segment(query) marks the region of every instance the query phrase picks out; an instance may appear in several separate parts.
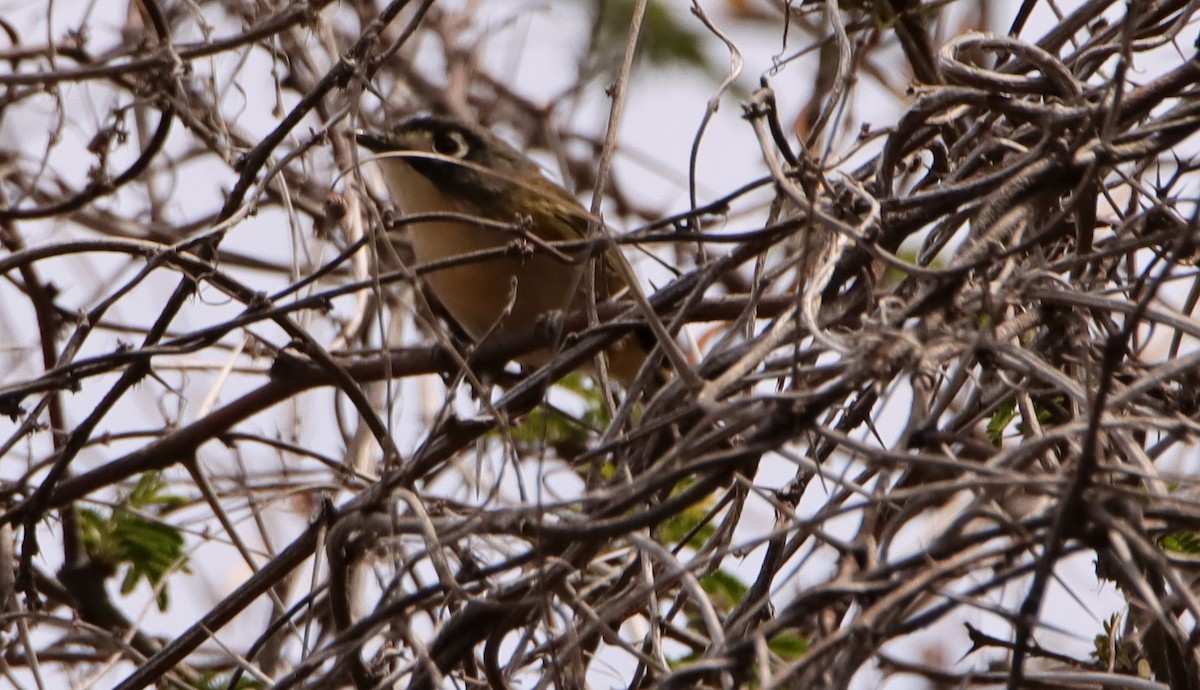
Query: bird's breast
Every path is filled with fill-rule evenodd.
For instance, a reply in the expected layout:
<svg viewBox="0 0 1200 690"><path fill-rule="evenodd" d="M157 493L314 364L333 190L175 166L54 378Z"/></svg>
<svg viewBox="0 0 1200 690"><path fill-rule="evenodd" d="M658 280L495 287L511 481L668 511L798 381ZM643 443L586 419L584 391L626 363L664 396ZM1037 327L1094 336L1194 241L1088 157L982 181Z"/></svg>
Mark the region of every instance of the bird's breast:
<svg viewBox="0 0 1200 690"><path fill-rule="evenodd" d="M451 260L462 262L423 273L429 289L460 326L477 342L492 333L529 329L543 313L567 310L579 289L584 262L567 263L528 242L522 255L487 258L470 258L478 253L514 248L523 241L520 234L465 221L441 220L413 223L407 227L415 258L421 266ZM472 215L470 202L450 198L428 180L408 166L396 160L385 160L385 171L389 185L403 212L410 215L447 212ZM512 217L490 219L503 223L512 223L522 214L515 208Z"/></svg>

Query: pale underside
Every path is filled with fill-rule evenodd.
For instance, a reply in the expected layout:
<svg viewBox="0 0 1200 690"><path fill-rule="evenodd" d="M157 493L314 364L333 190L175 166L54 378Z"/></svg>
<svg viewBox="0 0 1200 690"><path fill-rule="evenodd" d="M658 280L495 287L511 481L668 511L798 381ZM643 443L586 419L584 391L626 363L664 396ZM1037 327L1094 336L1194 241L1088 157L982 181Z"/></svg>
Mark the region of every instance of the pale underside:
<svg viewBox="0 0 1200 690"><path fill-rule="evenodd" d="M528 329L544 314L567 311L575 305L582 305L581 284L586 262L569 263L531 244L533 253L516 258L486 259L423 274L429 289L459 326L477 343L490 336ZM440 221L411 224L408 231L417 264L427 264L492 249L500 249L519 241L520 234L463 222ZM450 212L472 215L472 210L444 195L424 177L396 158L380 160L390 189L403 212L407 214ZM549 353L543 351L520 359L522 364L539 365L548 361ZM518 219L496 219L508 224Z"/></svg>

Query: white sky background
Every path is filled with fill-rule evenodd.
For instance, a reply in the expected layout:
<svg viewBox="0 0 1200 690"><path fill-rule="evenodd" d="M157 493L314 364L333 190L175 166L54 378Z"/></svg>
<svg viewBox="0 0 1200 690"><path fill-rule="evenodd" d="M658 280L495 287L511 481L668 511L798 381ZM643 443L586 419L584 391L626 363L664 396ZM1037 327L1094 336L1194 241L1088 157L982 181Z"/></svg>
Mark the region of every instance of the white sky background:
<svg viewBox="0 0 1200 690"><path fill-rule="evenodd" d="M632 81L620 131L620 148L655 163L653 169L620 155L615 171L625 190L636 190L639 204L671 213L687 209L686 170L695 135L717 81L679 68L643 69ZM550 99L575 79L573 59L587 42L587 20L581 2L478 2L482 26L480 64L534 102ZM177 576L170 582L174 605L169 615L158 614L144 585L132 598L131 612L145 608L144 630L168 636L182 629L246 577L248 569L228 548L206 540L190 560L195 576ZM1090 556L1084 553L1058 568L1065 582L1078 583L1070 593L1054 585L1043 610L1065 633L1040 632L1036 637L1040 644L1085 659L1101 623L1123 603L1110 587L1096 587ZM703 139L697 171L701 203L766 173L757 143L735 96L725 96ZM87 11L92 50L98 50L113 31L127 24L125 3L54 2L54 28L44 26L47 3L0 3L0 14L28 36L63 36ZM1008 637L1008 625L990 614L964 610L938 626L888 647L891 654L961 669L980 667L987 655L968 655L963 619L998 637ZM170 417L192 422L216 377L211 370L182 373L180 382L191 389L184 399L164 396L158 387L126 399L105 423L110 431L153 429ZM782 47L778 27L751 26L728 17L723 3L705 2L704 9L741 50L746 63L738 84L752 90L779 56L792 54L801 42ZM290 229L283 215L271 210L240 224L222 246L228 251L277 257L292 257L300 246L325 252L312 260L330 259L334 250ZM121 284L138 266L118 257L99 262L89 258L48 262L42 269L63 291L61 302L86 308L98 298L87 286ZM159 191L171 199L172 223L212 211L234 179L228 169L205 162L183 166L174 186ZM248 133L261 136L274 127L269 71L237 65L229 55L214 60L216 75L262 76L262 84L225 83L234 92L228 113ZM0 385L40 368L31 316L3 303L5 284L0 289ZM322 451L337 460L345 448L327 416L329 394L317 392L280 406L250 423L266 435L292 428L294 418L331 427ZM429 414L441 403L440 385L429 382L397 384L396 438L403 451L418 445ZM859 82L845 132L855 133L860 121L886 127L904 107L866 76ZM813 55L791 62L770 78L785 120L795 115L809 97ZM29 152L41 150L52 126L44 122L54 108L48 99L44 114L25 108L9 113L0 124L0 142L22 141ZM68 89L68 97L79 99L71 115L86 126L70 127L55 156L71 155L95 128L87 113L108 113L107 102L86 107L89 95ZM597 90L561 123L598 136L603 133L609 100ZM202 309L189 310L181 323L191 326L228 319L241 308L208 290L201 292ZM298 497L294 505L278 507L273 525L278 550L307 518L312 505ZM59 242L79 231L44 223L26 223L21 226L28 243ZM89 467L142 445L137 441L93 448L80 455L78 468ZM782 458L765 461L757 481L772 488L792 477L795 468ZM761 502L748 514L739 535L751 540L772 524L770 507ZM152 316L177 279L165 274L141 287ZM743 203L725 227L732 231L761 226L766 210ZM89 385L69 400L71 420L80 420L107 386ZM830 574L812 563L776 597L785 603L794 591ZM238 650L261 628L257 622L241 631L233 624L220 633L220 640ZM218 406L257 385L254 377L234 378L219 390ZM54 572L61 561L53 530L43 530L43 568ZM881 687L877 676L863 672L857 687L923 688L912 679L895 678ZM211 444L200 451L204 459L227 469L232 466L230 453ZM277 467L279 459L263 449L243 453L246 465ZM597 688L620 686L621 660L614 659L614 677L594 677ZM823 497L815 480L800 509L812 510ZM1035 15L1022 38L1035 40L1048 17ZM40 459L50 447L44 436L21 452ZM1 463L0 478L14 479L26 470L19 463ZM283 277L258 274L264 292L283 287ZM724 69L729 58L716 40L710 45L714 64ZM88 352L103 354L116 339L95 337ZM109 317L141 324L146 315L116 310ZM890 404L902 411L908 405L905 391L893 391ZM253 330L278 344L282 335L265 325ZM126 675L121 668L97 681L101 688ZM0 440L17 429L10 419L0 419ZM746 560L743 576L753 576L760 551ZM934 533L912 525L912 544ZM214 36L228 35L241 27L215 24ZM1012 16L994 17L994 30L1005 31ZM1010 587L1009 604L1024 596L1024 586ZM240 359L237 364L266 367L269 361ZM77 182L85 181L86 166L76 166ZM677 2L678 16L687 18L687 3ZM950 510L924 527L934 531ZM71 169L55 157L50 164L55 170ZM563 473L561 486L567 490L574 476ZM541 157L555 179L559 177L549 158ZM246 616L263 616L265 609L258 606ZM176 37L177 41L200 40L200 35ZM248 59L266 62L260 53Z"/></svg>

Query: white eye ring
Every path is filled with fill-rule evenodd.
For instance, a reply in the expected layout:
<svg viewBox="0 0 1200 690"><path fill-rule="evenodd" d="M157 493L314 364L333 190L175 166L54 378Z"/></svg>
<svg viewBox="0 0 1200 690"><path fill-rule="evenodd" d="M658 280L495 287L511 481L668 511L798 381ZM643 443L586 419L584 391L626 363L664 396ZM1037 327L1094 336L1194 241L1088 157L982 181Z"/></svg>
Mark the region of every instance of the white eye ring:
<svg viewBox="0 0 1200 690"><path fill-rule="evenodd" d="M454 130L441 130L432 132L431 142L434 153L457 158L465 157L469 150L468 143L461 132Z"/></svg>

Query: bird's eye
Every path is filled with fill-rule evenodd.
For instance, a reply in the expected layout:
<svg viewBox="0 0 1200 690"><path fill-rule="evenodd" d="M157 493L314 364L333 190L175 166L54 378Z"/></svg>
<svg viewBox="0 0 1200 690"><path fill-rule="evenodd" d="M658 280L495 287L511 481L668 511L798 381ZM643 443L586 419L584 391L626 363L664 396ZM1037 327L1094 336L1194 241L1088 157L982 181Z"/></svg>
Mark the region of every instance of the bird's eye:
<svg viewBox="0 0 1200 690"><path fill-rule="evenodd" d="M439 154L459 158L464 157L467 153L469 148L466 140L460 131L449 130L433 131L432 139L433 151Z"/></svg>

